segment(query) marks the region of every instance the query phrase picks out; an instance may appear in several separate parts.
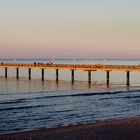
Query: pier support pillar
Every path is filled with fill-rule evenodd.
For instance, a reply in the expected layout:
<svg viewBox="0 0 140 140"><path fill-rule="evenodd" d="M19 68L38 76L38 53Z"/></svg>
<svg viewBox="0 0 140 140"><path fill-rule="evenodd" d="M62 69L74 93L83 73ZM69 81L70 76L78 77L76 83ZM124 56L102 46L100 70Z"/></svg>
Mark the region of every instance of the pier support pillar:
<svg viewBox="0 0 140 140"><path fill-rule="evenodd" d="M31 68L29 68L29 80L31 80Z"/></svg>
<svg viewBox="0 0 140 140"><path fill-rule="evenodd" d="M110 77L109 72L111 71L106 71L106 83L108 87L109 85Z"/></svg>
<svg viewBox="0 0 140 140"><path fill-rule="evenodd" d="M71 80L73 84L74 82L74 70L71 70Z"/></svg>
<svg viewBox="0 0 140 140"><path fill-rule="evenodd" d="M130 84L130 71L127 71L126 74L127 78L126 76L126 85L129 86Z"/></svg>
<svg viewBox="0 0 140 140"><path fill-rule="evenodd" d="M7 68L5 68L5 78L7 78Z"/></svg>
<svg viewBox="0 0 140 140"><path fill-rule="evenodd" d="M42 81L44 81L44 69L42 69Z"/></svg>
<svg viewBox="0 0 140 140"><path fill-rule="evenodd" d="M58 82L59 78L59 71L60 70L56 69L56 82Z"/></svg>
<svg viewBox="0 0 140 140"><path fill-rule="evenodd" d="M91 71L88 71L88 83L91 84Z"/></svg>
<svg viewBox="0 0 140 140"><path fill-rule="evenodd" d="M17 68L16 71L16 78L19 79L19 68Z"/></svg>

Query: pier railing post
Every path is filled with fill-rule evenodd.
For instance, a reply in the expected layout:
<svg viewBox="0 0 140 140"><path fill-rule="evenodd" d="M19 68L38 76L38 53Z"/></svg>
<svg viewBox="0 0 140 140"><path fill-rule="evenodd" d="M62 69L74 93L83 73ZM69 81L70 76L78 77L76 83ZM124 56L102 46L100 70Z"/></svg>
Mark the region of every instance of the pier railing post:
<svg viewBox="0 0 140 140"><path fill-rule="evenodd" d="M7 66L5 69L5 78L7 78Z"/></svg>
<svg viewBox="0 0 140 140"><path fill-rule="evenodd" d="M59 71L60 70L56 69L56 82L58 82L59 78Z"/></svg>
<svg viewBox="0 0 140 140"><path fill-rule="evenodd" d="M31 68L29 68L29 80L31 80Z"/></svg>
<svg viewBox="0 0 140 140"><path fill-rule="evenodd" d="M19 68L17 68L16 71L16 78L19 79Z"/></svg>
<svg viewBox="0 0 140 140"><path fill-rule="evenodd" d="M88 71L88 83L91 84L91 71Z"/></svg>
<svg viewBox="0 0 140 140"><path fill-rule="evenodd" d="M44 69L42 69L42 81L44 81Z"/></svg>
<svg viewBox="0 0 140 140"><path fill-rule="evenodd" d="M74 82L74 70L71 70L71 78L73 84Z"/></svg>
<svg viewBox="0 0 140 140"><path fill-rule="evenodd" d="M127 78L126 76L126 85L129 86L130 84L130 71L127 71L126 74Z"/></svg>
<svg viewBox="0 0 140 140"><path fill-rule="evenodd" d="M107 86L109 86L110 78L109 72L111 71L106 71L106 82Z"/></svg>

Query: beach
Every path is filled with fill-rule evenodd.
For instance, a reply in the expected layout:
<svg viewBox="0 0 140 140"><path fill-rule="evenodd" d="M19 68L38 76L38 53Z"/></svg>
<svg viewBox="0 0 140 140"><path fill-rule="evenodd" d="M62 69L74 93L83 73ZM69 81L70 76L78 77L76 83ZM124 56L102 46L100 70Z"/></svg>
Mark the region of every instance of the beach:
<svg viewBox="0 0 140 140"><path fill-rule="evenodd" d="M140 138L140 117L136 117L138 118L130 118L118 120L113 120L109 121L99 122L91 124L82 124L71 126L69 126L58 128L43 129L32 131L15 133L11 134L6 134L0 135L0 140L139 140Z"/></svg>

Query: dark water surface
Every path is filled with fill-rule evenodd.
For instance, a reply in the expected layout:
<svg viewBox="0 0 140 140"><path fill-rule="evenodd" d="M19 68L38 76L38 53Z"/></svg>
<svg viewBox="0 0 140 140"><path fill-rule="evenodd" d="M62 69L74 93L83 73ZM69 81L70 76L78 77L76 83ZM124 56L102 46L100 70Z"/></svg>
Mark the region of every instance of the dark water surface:
<svg viewBox="0 0 140 140"><path fill-rule="evenodd" d="M70 71L60 71L60 80L57 84L55 81L55 71L46 70L45 75L45 80L43 83L40 79L40 70L34 70L32 74L32 80L28 82L27 70L20 70L20 76L19 80L16 80L15 75L15 70L13 69L8 70L8 79L3 78L4 72L2 68L0 71L1 76L0 79L0 134L7 133L11 133L20 131L33 130L43 128L47 128L63 126L84 123L88 123L105 120L122 118L138 116L140 115L140 72L135 72L131 73L131 82L130 87L126 87L125 83L126 81L125 72L111 72L111 84L109 88L105 84L105 72L93 72L92 77L92 84L88 86L87 79L87 73L79 71L75 73L76 79L75 83L73 85L70 81ZM138 60L130 60L126 62L126 60L111 60L107 63L121 64L125 63L136 64L140 61ZM73 63L73 60L61 60L60 63ZM30 63L35 60L23 60L18 62L26 62ZM85 63L84 59L77 62L80 63ZM48 60L40 60L45 62Z"/></svg>

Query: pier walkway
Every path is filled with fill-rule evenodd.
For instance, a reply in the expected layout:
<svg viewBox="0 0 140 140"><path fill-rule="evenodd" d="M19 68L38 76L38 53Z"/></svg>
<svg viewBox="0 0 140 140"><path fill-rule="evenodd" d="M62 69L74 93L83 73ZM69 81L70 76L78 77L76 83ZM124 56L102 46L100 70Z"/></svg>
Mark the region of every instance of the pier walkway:
<svg viewBox="0 0 140 140"><path fill-rule="evenodd" d="M130 80L130 72L133 71L140 71L140 65L110 65L94 64L95 65L87 64L62 64L42 63L25 64L13 63L5 63L1 62L0 64L0 68L4 68L5 70L5 78L7 78L8 72L8 68L15 68L16 70L16 74L17 80L19 77L19 69L26 68L29 70L29 74L28 77L30 81L31 79L31 69L41 69L41 78L43 82L44 80L44 69L51 69L56 70L56 81L60 80L59 79L59 70L63 69L64 70L71 70L71 80L73 84L74 82L74 71L76 70L87 71L88 73L88 83L91 84L91 72L94 71L106 71L106 84L109 85L109 81L110 71L125 71L126 73L126 82L127 86L129 86Z"/></svg>

